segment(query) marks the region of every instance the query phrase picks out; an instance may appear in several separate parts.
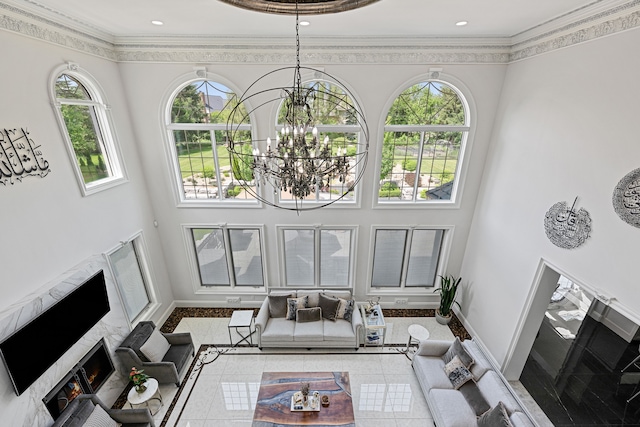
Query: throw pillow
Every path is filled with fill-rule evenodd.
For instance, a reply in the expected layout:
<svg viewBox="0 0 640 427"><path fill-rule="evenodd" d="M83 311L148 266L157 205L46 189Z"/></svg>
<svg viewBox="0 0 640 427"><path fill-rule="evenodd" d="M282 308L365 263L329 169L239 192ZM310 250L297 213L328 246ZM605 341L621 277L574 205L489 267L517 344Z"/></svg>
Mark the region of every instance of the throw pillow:
<svg viewBox="0 0 640 427"><path fill-rule="evenodd" d="M455 355L459 355L458 356L465 367L469 368L474 362L473 358L468 354L462 345L462 344L457 336L452 344L445 354L442 357L445 363L449 363Z"/></svg>
<svg viewBox="0 0 640 427"><path fill-rule="evenodd" d="M320 321L322 318L321 307L313 307L311 308L301 308L297 309L296 317L296 321L299 323L311 322L316 321Z"/></svg>
<svg viewBox="0 0 640 427"><path fill-rule="evenodd" d="M449 363L445 364L444 370L447 376L449 376L456 368L465 367L458 356L456 355Z"/></svg>
<svg viewBox="0 0 640 427"><path fill-rule="evenodd" d="M165 337L156 329L152 333L144 344L140 347L140 351L152 362L160 362L168 351L171 346Z"/></svg>
<svg viewBox="0 0 640 427"><path fill-rule="evenodd" d="M467 368L463 366L464 367L459 367L454 369L448 376L449 379L456 390L458 389L468 381L472 380L473 378L472 374Z"/></svg>
<svg viewBox="0 0 640 427"><path fill-rule="evenodd" d="M296 313L298 308L307 308L307 304L308 296L296 298L287 298L287 307L286 320L296 320Z"/></svg>
<svg viewBox="0 0 640 427"><path fill-rule="evenodd" d="M336 320L336 315L340 301L336 298L326 296L320 293L318 306L321 308L323 318L330 320Z"/></svg>
<svg viewBox="0 0 640 427"><path fill-rule="evenodd" d="M506 409L503 402L499 401L497 405L477 419L477 425L480 427L514 427L510 420Z"/></svg>
<svg viewBox="0 0 640 427"><path fill-rule="evenodd" d="M299 297L308 296L307 307L310 308L314 307L318 307L319 303L319 295L323 292L320 290L298 290L297 293L296 297Z"/></svg>
<svg viewBox="0 0 640 427"><path fill-rule="evenodd" d="M469 405L475 412L476 416L480 416L482 415L491 409L491 407L482 394L475 381L468 381L459 388L459 390Z"/></svg>
<svg viewBox="0 0 640 427"><path fill-rule="evenodd" d="M95 405L95 408L91 414L87 419L83 425L86 427L117 427L119 424L109 416L107 412L99 405Z"/></svg>
<svg viewBox="0 0 640 427"><path fill-rule="evenodd" d="M287 309L287 299L292 297L292 293L287 295L268 295L268 304L270 316L272 318L282 318L286 317Z"/></svg>
<svg viewBox="0 0 640 427"><path fill-rule="evenodd" d="M354 307L354 299L346 300L338 297L339 304L336 315L336 319L343 319L349 322L352 320L352 315Z"/></svg>

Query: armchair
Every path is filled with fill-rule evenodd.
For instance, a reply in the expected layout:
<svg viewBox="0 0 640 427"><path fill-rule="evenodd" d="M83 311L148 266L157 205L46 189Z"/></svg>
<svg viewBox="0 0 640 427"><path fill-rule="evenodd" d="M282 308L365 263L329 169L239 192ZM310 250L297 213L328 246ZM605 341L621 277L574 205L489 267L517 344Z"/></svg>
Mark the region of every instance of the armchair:
<svg viewBox="0 0 640 427"><path fill-rule="evenodd" d="M52 427L66 427L83 425L94 411L97 406L101 406L114 421L121 423L123 427L133 426L138 427L156 427L153 418L148 408L140 409L110 409L94 394L81 394L75 398L56 420Z"/></svg>
<svg viewBox="0 0 640 427"><path fill-rule="evenodd" d="M127 371L122 373L127 376L132 367L143 369L146 374L154 378L160 383L174 382L179 387L181 383L180 374L187 364L190 357L196 354L190 333L161 333L170 344L169 349L159 362L152 362L140 351L140 347L144 345L155 329L155 324L149 320L138 323L129 335L115 351L122 363L122 369Z"/></svg>

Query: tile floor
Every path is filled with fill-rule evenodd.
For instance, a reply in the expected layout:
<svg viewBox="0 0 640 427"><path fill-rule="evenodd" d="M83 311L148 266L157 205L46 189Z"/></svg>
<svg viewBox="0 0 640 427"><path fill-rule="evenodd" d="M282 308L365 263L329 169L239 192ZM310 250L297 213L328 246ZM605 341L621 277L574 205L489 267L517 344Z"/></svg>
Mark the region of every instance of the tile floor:
<svg viewBox="0 0 640 427"><path fill-rule="evenodd" d="M265 349L261 351L254 347L219 348L220 354L215 361L204 365L200 372L193 371L184 381L185 385L170 415L166 415L178 391L174 385L164 384L159 387L165 404L161 406L153 400L150 404L157 426L184 427L251 426L261 377L263 371L349 371L356 426L378 427L433 426L433 421L420 387L413 371L410 360L401 353L408 340L407 327L414 323L420 324L429 330L431 339L454 339L453 335L448 327L440 325L432 317L411 318L386 318L388 326L386 344L401 344L401 347L365 347L355 353L350 349L313 350L287 349ZM203 344L216 344L229 345L228 318L182 318L174 332L191 332L197 350ZM219 354L214 350L208 361L212 360ZM232 332L234 342L240 338Z"/></svg>
<svg viewBox="0 0 640 427"><path fill-rule="evenodd" d="M355 416L357 426L433 426L427 405L408 358L398 352L403 349L372 347L362 348L356 353L349 349L332 349L328 351L292 349L288 350L272 349L261 350L243 346L231 350L219 356L215 362L205 365L199 374L195 372L185 379L185 386L165 425L171 427L251 426L262 371L349 371ZM183 318L174 332L191 332L197 350L201 344L229 344L228 318ZM408 340L407 327L415 322L429 329L431 339L454 339L453 335L448 327L437 324L434 318L387 318L387 344L406 344ZM160 426L178 390L174 385L164 384L159 387L165 404L161 407L154 401L150 402L156 424ZM232 330L234 342L239 338Z"/></svg>

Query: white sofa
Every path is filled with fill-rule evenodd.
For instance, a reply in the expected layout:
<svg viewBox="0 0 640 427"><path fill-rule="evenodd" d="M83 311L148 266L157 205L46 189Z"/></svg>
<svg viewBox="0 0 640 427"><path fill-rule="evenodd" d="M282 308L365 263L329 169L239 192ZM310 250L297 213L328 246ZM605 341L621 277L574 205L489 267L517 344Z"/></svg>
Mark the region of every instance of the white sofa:
<svg viewBox="0 0 640 427"><path fill-rule="evenodd" d="M271 317L269 307L269 298L266 297L255 319L255 326L258 344L258 348L280 348L284 347L301 348L353 348L357 350L360 346L363 324L361 314L355 302L350 322L343 319L333 320L324 319L303 323L280 317ZM320 293L332 297L352 300L351 292L347 290L310 290L273 290L270 295L279 295L290 294L295 297L309 296L309 307L314 307Z"/></svg>
<svg viewBox="0 0 640 427"><path fill-rule="evenodd" d="M455 389L444 370L445 364L443 356L451 346L452 341L436 340L426 340L421 341L412 363L414 369L436 426L441 427L465 427L477 425L477 415L461 391ZM494 369L478 345L474 340L465 340L461 344L474 361L469 369L480 392L487 404L493 409L501 400L505 407L510 421L514 427L529 427L537 425L522 406L509 385L501 374Z"/></svg>

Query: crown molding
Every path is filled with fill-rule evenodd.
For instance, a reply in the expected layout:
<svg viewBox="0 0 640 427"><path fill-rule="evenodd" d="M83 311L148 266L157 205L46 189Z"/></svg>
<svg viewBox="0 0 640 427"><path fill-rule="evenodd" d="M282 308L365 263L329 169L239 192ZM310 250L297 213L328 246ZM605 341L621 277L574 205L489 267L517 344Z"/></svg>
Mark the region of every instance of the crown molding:
<svg viewBox="0 0 640 427"><path fill-rule="evenodd" d="M638 28L640 24L640 0L626 1L612 8L603 10L584 18L546 32L542 31L530 37L514 43L511 47L511 52L509 62L514 62L553 51L559 49L591 41L603 37Z"/></svg>
<svg viewBox="0 0 640 427"><path fill-rule="evenodd" d="M597 0L576 11L509 38L374 38L369 37L344 39L336 38L308 38L302 48L301 58L305 63L330 64L506 64L635 28L640 27L640 0ZM289 39L214 38L210 37L154 38L135 37L117 39L90 29L60 15L59 19L51 19L52 11L45 17L26 9L16 7L6 2L0 2L0 29L118 62L227 63L291 64L295 59L293 42ZM25 0L35 9L39 6L34 0Z"/></svg>

